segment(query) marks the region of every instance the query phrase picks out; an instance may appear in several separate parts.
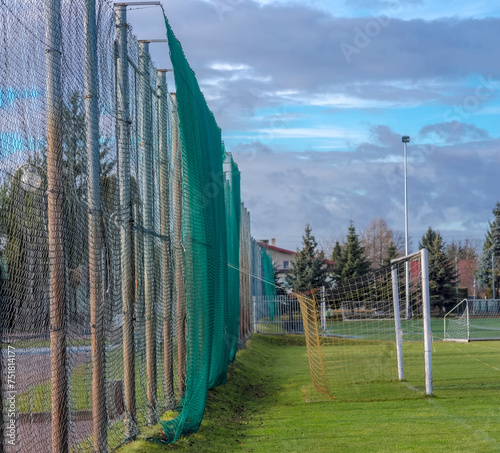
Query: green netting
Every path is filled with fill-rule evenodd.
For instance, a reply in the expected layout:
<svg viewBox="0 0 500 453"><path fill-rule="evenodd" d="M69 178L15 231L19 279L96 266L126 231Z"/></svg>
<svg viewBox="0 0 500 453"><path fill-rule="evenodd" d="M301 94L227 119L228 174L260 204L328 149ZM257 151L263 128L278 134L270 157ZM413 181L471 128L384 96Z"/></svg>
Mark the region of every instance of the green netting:
<svg viewBox="0 0 500 453"><path fill-rule="evenodd" d="M240 173L237 165L230 154L226 153L225 156L224 169L226 176L226 218L228 238L229 289L229 312L227 338L227 343L229 347L229 359L231 362L235 359L238 346L238 340L239 326L237 321L240 317L239 294L240 296L240 275L239 271L240 251L240 226L241 222L240 191Z"/></svg>
<svg viewBox="0 0 500 453"><path fill-rule="evenodd" d="M238 324L237 309L239 301L238 292L235 300L230 301L228 289L228 243L232 252L239 253L233 249L236 240L232 240L233 233L237 238L239 231L229 233L229 243L226 231L228 217L235 228L239 228L238 219L235 214L226 212L226 204L225 189L234 188L233 180L227 185L224 180L223 159L225 153L221 141L221 132L201 92L194 73L187 62L180 44L173 33L165 16L170 53L175 75L177 103L182 154L182 239L186 305L186 376L185 391L181 412L177 418L161 423L168 441L173 442L183 434L196 431L202 419L206 401L207 389L225 381L230 354L237 343ZM237 196L229 189L230 199Z"/></svg>
<svg viewBox="0 0 500 453"><path fill-rule="evenodd" d="M271 300L276 300L276 288L274 284L274 270L271 256L270 256L264 247L262 250L262 264L264 283L264 287L265 295ZM274 302L269 302L269 317L270 321L274 321Z"/></svg>
<svg viewBox="0 0 500 453"><path fill-rule="evenodd" d="M180 410L179 418L163 423L169 442L197 429L202 419L208 389L226 381L228 365L250 334L252 296L263 294L261 249L251 237L249 212L240 203L240 174L237 166L222 144L220 131L178 43L167 25L178 96L169 92L166 72L153 66L147 41L138 42L127 20L127 5L80 0L9 2L9 8L0 8L0 20L5 33L0 49L0 99L4 100L0 117L0 346L0 405L7 416L6 371L20 371L10 392L14 394L17 410L15 422L16 451L59 452L112 451L158 420L167 410ZM0 453L10 440L1 431L12 421L0 422Z"/></svg>

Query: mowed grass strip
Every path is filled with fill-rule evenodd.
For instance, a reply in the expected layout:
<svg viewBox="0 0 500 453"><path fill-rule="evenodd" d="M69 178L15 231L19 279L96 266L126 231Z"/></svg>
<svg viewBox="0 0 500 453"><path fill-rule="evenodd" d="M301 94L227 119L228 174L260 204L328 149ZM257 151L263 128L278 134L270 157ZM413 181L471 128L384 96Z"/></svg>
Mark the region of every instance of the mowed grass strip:
<svg viewBox="0 0 500 453"><path fill-rule="evenodd" d="M416 398L368 401L333 401L307 402L303 389L311 389L306 347L302 336L266 336L254 335L247 348L239 352L235 363L231 365L227 383L210 391L204 418L199 431L171 445L164 445L144 439L152 437L161 442L162 434L160 425L144 429L140 439L119 449L120 453L177 451L184 452L396 452L500 452L500 342L472 343L468 344L435 342L433 346L435 397L429 398L422 395Z"/></svg>

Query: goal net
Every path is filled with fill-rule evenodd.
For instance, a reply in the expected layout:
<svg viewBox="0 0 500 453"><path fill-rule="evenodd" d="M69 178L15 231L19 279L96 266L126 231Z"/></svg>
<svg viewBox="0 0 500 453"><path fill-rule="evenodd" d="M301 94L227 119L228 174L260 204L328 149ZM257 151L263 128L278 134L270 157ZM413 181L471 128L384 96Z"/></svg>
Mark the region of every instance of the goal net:
<svg viewBox="0 0 500 453"><path fill-rule="evenodd" d="M500 340L500 300L477 299L471 300L464 299L445 315L444 320L444 340L451 341L460 341L464 342L486 340Z"/></svg>
<svg viewBox="0 0 500 453"><path fill-rule="evenodd" d="M395 260L388 266L360 277L338 282L330 290L296 294L301 307L311 375L314 386L310 391L316 395L345 400L380 400L418 397L423 394L432 394L431 340L427 259L426 249L414 254Z"/></svg>

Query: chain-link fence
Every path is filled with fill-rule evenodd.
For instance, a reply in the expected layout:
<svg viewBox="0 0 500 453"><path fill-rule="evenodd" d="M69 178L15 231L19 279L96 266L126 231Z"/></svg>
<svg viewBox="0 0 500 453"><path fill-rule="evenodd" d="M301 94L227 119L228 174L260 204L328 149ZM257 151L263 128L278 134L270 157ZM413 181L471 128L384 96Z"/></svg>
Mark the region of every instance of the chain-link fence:
<svg viewBox="0 0 500 453"><path fill-rule="evenodd" d="M225 382L228 366L251 333L251 295L265 295L263 281L270 281L268 260L263 264L260 248L250 234L250 215L240 200L240 172L231 155L224 151L220 131L175 36L166 21L168 41L175 76L176 94L168 92L165 71L154 68L149 55L149 41L136 41L127 22L126 5L92 0L0 0L0 289L1 391L3 420L0 446L7 452L108 451L135 437L143 425L158 423L160 415L172 409L172 420L161 422L169 442L197 429L202 419L208 389Z"/></svg>

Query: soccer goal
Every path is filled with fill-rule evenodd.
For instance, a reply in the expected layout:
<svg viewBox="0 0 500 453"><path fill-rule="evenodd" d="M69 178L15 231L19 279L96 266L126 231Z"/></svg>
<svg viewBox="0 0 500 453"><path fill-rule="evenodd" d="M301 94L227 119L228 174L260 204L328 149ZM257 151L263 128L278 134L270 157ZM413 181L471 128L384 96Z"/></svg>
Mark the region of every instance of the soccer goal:
<svg viewBox="0 0 500 453"><path fill-rule="evenodd" d="M417 397L422 394L432 395L432 369L427 250L423 250L393 261L391 265L358 278L336 283L330 290L297 295L301 307L311 375L315 391L333 398L351 400L373 400Z"/></svg>
<svg viewBox="0 0 500 453"><path fill-rule="evenodd" d="M444 320L444 340L449 341L467 342L474 341L500 340L500 300L477 299L473 300L464 299L445 315Z"/></svg>

